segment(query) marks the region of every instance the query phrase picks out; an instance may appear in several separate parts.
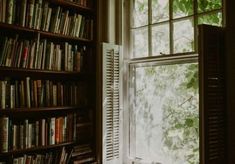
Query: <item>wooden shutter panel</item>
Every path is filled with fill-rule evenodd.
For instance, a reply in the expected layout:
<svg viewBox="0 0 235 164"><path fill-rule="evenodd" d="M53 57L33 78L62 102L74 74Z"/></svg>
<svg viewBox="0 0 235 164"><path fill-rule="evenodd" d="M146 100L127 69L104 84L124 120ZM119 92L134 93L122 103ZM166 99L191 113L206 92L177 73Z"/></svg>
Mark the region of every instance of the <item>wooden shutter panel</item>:
<svg viewBox="0 0 235 164"><path fill-rule="evenodd" d="M119 89L120 81L119 83L120 77L119 73L120 59L120 47L116 45L106 44L108 43L103 43L103 54L102 52L103 58L103 164L111 164L120 163L120 107L119 98L120 94Z"/></svg>
<svg viewBox="0 0 235 164"><path fill-rule="evenodd" d="M224 34L223 28L209 26L207 25L200 25L199 28L199 70L200 92L200 164L226 164L226 108L225 69Z"/></svg>

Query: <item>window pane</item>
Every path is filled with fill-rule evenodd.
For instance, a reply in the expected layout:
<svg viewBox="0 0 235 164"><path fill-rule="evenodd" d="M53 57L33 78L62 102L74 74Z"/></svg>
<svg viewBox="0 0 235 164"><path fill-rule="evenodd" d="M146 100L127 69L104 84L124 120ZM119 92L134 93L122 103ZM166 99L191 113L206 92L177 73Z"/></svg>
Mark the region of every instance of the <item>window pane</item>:
<svg viewBox="0 0 235 164"><path fill-rule="evenodd" d="M135 97L131 97L135 104L133 111L136 114L131 114L135 119L135 123L131 123L135 128L135 146L136 158L140 158L145 162L158 162L164 164L175 164L192 163L196 164L199 163L199 114L198 105L199 101L198 96L198 71L197 64L177 64L173 65L167 65L135 68L135 90Z"/></svg>
<svg viewBox="0 0 235 164"><path fill-rule="evenodd" d="M222 6L222 0L198 0L198 12L202 12L209 11L217 9L220 9Z"/></svg>
<svg viewBox="0 0 235 164"><path fill-rule="evenodd" d="M174 27L173 34L174 53L191 52L194 50L194 34L193 19L184 19L186 20L177 21L173 23L173 29Z"/></svg>
<svg viewBox="0 0 235 164"><path fill-rule="evenodd" d="M160 22L160 21L169 20L169 0L152 0L152 19L153 23Z"/></svg>
<svg viewBox="0 0 235 164"><path fill-rule="evenodd" d="M134 8L133 15L133 23L134 27L138 27L140 26L147 25L148 23L148 0L134 0L134 5L132 6L134 6L133 10Z"/></svg>
<svg viewBox="0 0 235 164"><path fill-rule="evenodd" d="M193 0L181 1L183 0L173 0L173 18L177 18L186 16L194 14L193 13Z"/></svg>
<svg viewBox="0 0 235 164"><path fill-rule="evenodd" d="M139 29L133 30L132 34L133 36L133 52L134 58L143 57L149 56L148 55L148 28L143 28Z"/></svg>
<svg viewBox="0 0 235 164"><path fill-rule="evenodd" d="M206 24L213 25L222 26L222 13L220 12L213 14L208 14L200 16L199 15L198 24Z"/></svg>
<svg viewBox="0 0 235 164"><path fill-rule="evenodd" d="M153 26L152 29L152 37L153 51L153 55L168 54L169 54L169 50L170 46L169 48L170 43L168 42L170 42L169 37L169 23L165 24L164 24Z"/></svg>

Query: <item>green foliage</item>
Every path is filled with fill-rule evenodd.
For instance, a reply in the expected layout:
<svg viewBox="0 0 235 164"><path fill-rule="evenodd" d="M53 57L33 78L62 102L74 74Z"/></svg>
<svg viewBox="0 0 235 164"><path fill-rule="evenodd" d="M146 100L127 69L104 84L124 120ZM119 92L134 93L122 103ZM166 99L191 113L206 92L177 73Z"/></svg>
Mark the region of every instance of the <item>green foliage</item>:
<svg viewBox="0 0 235 164"><path fill-rule="evenodd" d="M174 0L173 3L173 11L175 14L180 13L184 13L184 15L191 15L193 12L193 0Z"/></svg>
<svg viewBox="0 0 235 164"><path fill-rule="evenodd" d="M222 1L220 0L198 0L198 10L199 12L203 12L212 10L219 9L222 7Z"/></svg>

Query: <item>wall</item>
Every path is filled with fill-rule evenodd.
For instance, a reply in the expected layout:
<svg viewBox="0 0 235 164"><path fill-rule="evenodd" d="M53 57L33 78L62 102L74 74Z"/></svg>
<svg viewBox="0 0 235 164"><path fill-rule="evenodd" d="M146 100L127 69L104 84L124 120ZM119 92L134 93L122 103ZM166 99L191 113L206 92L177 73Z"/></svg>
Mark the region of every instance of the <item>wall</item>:
<svg viewBox="0 0 235 164"><path fill-rule="evenodd" d="M97 127L96 134L96 141L97 149L96 151L98 163L102 163L102 142L103 144L102 135L102 121L103 123L102 116L102 68L102 55L101 46L102 42L117 44L121 45L122 41L122 0L97 0L98 9L97 14L97 47L97 92L97 104L96 117L97 115L96 122Z"/></svg>

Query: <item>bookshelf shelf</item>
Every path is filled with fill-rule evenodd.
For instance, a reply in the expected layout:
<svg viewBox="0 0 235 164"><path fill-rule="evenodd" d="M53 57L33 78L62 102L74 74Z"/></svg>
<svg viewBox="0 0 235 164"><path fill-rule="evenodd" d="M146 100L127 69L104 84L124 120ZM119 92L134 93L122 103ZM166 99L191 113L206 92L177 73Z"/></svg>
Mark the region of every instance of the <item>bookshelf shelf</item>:
<svg viewBox="0 0 235 164"><path fill-rule="evenodd" d="M88 107L83 107L79 106L75 107L76 106L64 106L62 107L47 107L31 108L22 108L6 109L0 109L0 116L3 115L21 114L32 113L43 113L41 112L45 113L56 112L62 111L65 112L77 110L77 111L80 110L86 109ZM88 124L87 122L86 124Z"/></svg>
<svg viewBox="0 0 235 164"><path fill-rule="evenodd" d="M13 150L8 152L0 153L0 157L10 156L14 155L23 154L36 152L40 152L50 149L54 149L65 146L71 146L75 145L75 142L66 142L64 143L51 145L43 146L39 146L31 148L25 149Z"/></svg>
<svg viewBox="0 0 235 164"><path fill-rule="evenodd" d="M77 72L73 71L74 72L64 71L58 71L46 70L36 69L18 68L10 67L0 66L0 74L3 76L11 76L15 78L20 77L25 77L29 76L34 77L48 78L53 76L56 79L61 78L74 79L85 79L89 80L90 79L94 79L94 75L90 73L81 72Z"/></svg>
<svg viewBox="0 0 235 164"><path fill-rule="evenodd" d="M39 30L26 27L24 27L17 25L4 23L0 22L0 29L2 30L6 30L6 28L9 32L9 30L13 31L17 31L23 33L21 32L26 32L33 35L39 34L42 36L40 37L49 38L59 39L61 40L73 42L75 41L78 42L85 44L89 44L90 45L94 44L94 41L92 40L82 38L74 37L73 37L66 35L55 33L44 31Z"/></svg>

